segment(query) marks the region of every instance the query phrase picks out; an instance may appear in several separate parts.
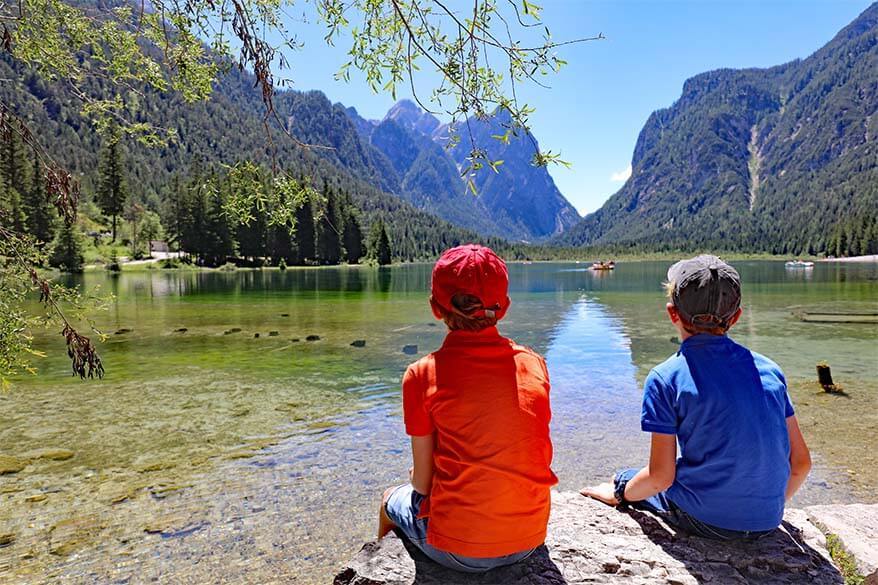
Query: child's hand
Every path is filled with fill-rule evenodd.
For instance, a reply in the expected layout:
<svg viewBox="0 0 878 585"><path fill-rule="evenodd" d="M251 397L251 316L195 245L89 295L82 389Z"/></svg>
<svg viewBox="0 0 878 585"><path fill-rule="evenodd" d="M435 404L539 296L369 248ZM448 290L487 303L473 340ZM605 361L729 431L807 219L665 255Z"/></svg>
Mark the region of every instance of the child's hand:
<svg viewBox="0 0 878 585"><path fill-rule="evenodd" d="M614 483L606 482L595 486L585 488L580 491L581 495L595 499L611 506L615 506L619 503L614 494Z"/></svg>

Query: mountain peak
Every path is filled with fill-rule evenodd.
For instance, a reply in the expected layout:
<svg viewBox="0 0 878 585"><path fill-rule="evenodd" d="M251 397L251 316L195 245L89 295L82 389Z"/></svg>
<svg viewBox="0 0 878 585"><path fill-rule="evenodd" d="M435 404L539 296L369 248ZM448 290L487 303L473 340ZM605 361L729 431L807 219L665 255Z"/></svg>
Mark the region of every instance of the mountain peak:
<svg viewBox="0 0 878 585"><path fill-rule="evenodd" d="M385 119L390 119L400 124L407 129L414 130L420 133L428 135L432 133L440 124L439 120L434 116L422 110L419 106L409 99L402 99L392 106L385 117Z"/></svg>

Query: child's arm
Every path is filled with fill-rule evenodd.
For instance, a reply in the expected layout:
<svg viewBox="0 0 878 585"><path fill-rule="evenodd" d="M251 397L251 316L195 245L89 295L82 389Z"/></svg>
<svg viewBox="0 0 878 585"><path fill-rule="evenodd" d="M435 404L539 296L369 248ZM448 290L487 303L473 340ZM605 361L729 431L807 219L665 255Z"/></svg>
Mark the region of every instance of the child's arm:
<svg viewBox="0 0 878 585"><path fill-rule="evenodd" d="M433 458L434 436L432 434L423 436L411 436L413 467L411 473L411 483L415 491L423 495L428 495L431 491L433 468Z"/></svg>
<svg viewBox="0 0 878 585"><path fill-rule="evenodd" d="M796 416L791 416L786 419L786 423L790 442L790 459L791 473L787 484L785 496L787 501L791 499L804 482L811 468L811 462L810 453L800 429L797 420Z"/></svg>
<svg viewBox="0 0 878 585"><path fill-rule="evenodd" d="M652 432L650 459L649 466L642 469L626 484L625 497L627 501L637 501L646 499L669 488L675 479L676 469L676 435ZM619 505L614 493L614 483L610 482L583 489L580 494L599 500L612 506Z"/></svg>
<svg viewBox="0 0 878 585"><path fill-rule="evenodd" d="M667 489L673 484L676 473L676 464L677 444L675 435L659 433L652 433L649 467L642 468L628 483L625 490L625 500L636 501L644 500Z"/></svg>

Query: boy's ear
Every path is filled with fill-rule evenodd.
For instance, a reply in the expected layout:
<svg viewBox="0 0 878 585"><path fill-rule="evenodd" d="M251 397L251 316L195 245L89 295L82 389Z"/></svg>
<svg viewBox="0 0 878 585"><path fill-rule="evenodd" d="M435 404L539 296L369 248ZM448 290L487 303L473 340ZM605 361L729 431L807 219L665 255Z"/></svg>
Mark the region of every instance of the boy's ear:
<svg viewBox="0 0 878 585"><path fill-rule="evenodd" d="M729 322L727 327L730 328L738 321L742 314L742 309L743 308L739 307L735 314L729 319Z"/></svg>
<svg viewBox="0 0 878 585"><path fill-rule="evenodd" d="M666 306L667 311L669 316L672 323L677 323L680 319L679 314L674 304L669 302Z"/></svg>
<svg viewBox="0 0 878 585"><path fill-rule="evenodd" d="M434 300L432 295L429 300L434 317L438 320L444 320L444 312L440 305Z"/></svg>

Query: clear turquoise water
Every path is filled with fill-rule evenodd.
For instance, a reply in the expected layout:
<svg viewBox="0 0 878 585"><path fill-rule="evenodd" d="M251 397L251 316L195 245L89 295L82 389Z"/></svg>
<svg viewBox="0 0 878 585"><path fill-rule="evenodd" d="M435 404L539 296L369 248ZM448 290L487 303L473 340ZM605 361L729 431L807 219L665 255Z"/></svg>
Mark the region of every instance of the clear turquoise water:
<svg viewBox="0 0 878 585"><path fill-rule="evenodd" d="M75 283L111 292L117 297L107 313L97 314L96 325L112 335L100 349L108 372L103 381L80 382L71 378L59 335L41 334L35 342L51 356L41 362L39 377L20 379L0 400L0 453L17 456L44 447L71 449L76 455L67 461L36 460L17 474L0 476L0 533L13 532L17 540L0 551L0 582L95 582L157 579L173 582L327 582L334 569L372 535L378 496L383 488L406 479L408 444L401 427L398 380L406 365L416 357L401 351L413 343L419 356L440 345L444 333L426 304L430 265L407 265L378 270L365 267L235 272L87 274ZM565 490L607 477L617 467L646 462L647 437L638 431L640 384L648 369L676 351L675 332L666 320L661 286L667 262L630 262L609 273L591 273L583 263L510 265L513 306L500 331L546 355L552 380L554 467ZM797 503L876 499L875 457L878 402L878 325L804 323L793 314L799 310L878 311L878 264L820 264L810 271L788 271L780 262L737 262L744 281L745 314L732 336L776 360L783 368L818 465ZM826 359L850 396L826 396L814 384L814 364ZM351 347L353 340L366 340L364 348Z"/></svg>

